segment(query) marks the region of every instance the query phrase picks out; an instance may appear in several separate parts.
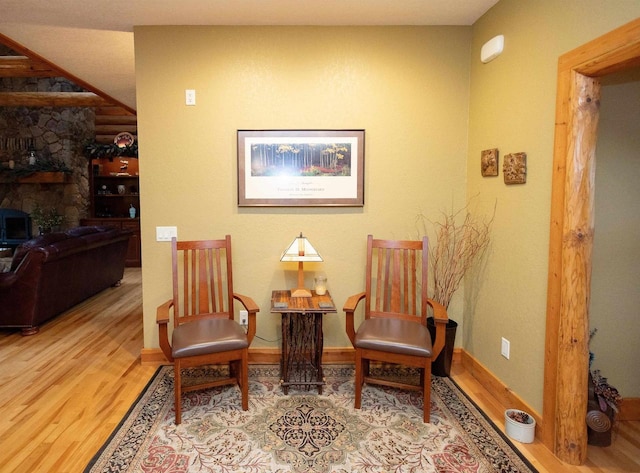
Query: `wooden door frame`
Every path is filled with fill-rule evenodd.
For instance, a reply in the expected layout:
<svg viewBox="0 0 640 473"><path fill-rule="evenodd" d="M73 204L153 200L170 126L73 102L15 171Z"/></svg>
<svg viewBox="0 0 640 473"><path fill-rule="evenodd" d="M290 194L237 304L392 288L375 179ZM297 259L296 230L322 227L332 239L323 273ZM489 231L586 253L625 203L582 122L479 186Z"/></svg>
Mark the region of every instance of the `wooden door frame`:
<svg viewBox="0 0 640 473"><path fill-rule="evenodd" d="M594 223L594 202L595 151L600 91L599 77L640 65L640 18L561 56L558 63L558 74L552 187L547 304L542 436L542 441L560 460L576 465L584 463L587 453L586 415L588 372L588 347L591 258Z"/></svg>

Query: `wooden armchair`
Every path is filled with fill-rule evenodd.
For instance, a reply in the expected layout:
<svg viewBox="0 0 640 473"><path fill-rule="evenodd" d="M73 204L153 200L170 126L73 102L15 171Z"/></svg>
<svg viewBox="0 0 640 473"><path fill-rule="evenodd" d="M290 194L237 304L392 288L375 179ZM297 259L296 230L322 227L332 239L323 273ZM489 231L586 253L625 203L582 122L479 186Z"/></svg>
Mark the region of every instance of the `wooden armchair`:
<svg viewBox="0 0 640 473"><path fill-rule="evenodd" d="M242 391L242 410L248 410L248 348L255 334L256 326L256 313L260 310L251 298L233 292L231 239L228 234L225 239L201 241L172 241L173 298L157 308L157 318L160 346L166 358L174 363L175 377L175 423L181 423L181 396L183 392L230 384L238 384ZM183 386L181 372L182 368L222 363L229 364L229 377L196 385ZM234 300L238 300L248 312L248 324L247 333L234 319ZM169 325L173 313L172 343L169 342Z"/></svg>
<svg viewBox="0 0 640 473"><path fill-rule="evenodd" d="M430 396L431 364L438 356L444 345L448 316L443 306L427 297L428 242L426 236L420 241L400 241L375 239L369 234L367 242L366 277L365 291L348 298L343 309L346 314L346 331L356 352L355 371L355 409L361 408L361 391L364 382L414 390L423 390L423 422L430 422ZM370 361L399 364L421 369L420 385L372 377L370 370ZM436 329L436 337L433 346L427 324L427 306L432 306ZM361 300L364 300L364 319L356 332L354 324L354 313Z"/></svg>

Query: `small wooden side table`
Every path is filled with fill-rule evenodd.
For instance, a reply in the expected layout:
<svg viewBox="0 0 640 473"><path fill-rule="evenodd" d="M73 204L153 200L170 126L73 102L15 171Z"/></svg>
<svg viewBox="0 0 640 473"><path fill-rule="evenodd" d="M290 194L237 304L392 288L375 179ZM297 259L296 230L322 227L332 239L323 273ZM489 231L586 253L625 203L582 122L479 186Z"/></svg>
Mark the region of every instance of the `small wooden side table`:
<svg viewBox="0 0 640 473"><path fill-rule="evenodd" d="M288 388L292 385L299 385L308 387L317 386L318 394L322 394L322 387L325 383L322 370L323 335L322 324L323 314L338 312L328 291L323 295L317 295L314 290L311 297L299 297L291 298L289 290L277 290L272 292L271 313L280 313L282 317L282 353L280 365L281 371L281 383L284 393L288 395Z"/></svg>

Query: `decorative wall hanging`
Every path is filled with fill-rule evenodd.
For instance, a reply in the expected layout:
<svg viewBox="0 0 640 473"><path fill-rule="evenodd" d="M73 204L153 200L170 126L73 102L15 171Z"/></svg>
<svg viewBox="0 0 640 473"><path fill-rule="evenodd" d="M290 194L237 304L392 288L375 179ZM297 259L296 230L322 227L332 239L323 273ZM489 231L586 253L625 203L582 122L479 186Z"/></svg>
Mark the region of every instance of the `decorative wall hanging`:
<svg viewBox="0 0 640 473"><path fill-rule="evenodd" d="M493 149L489 149L481 151L481 172L483 177L492 176L498 176L498 162L499 152L497 148Z"/></svg>
<svg viewBox="0 0 640 473"><path fill-rule="evenodd" d="M505 184L522 184L526 183L526 153L522 152L517 153L506 154L504 158L503 170L504 180Z"/></svg>
<svg viewBox="0 0 640 473"><path fill-rule="evenodd" d="M238 206L364 206L364 130L237 130L238 172Z"/></svg>

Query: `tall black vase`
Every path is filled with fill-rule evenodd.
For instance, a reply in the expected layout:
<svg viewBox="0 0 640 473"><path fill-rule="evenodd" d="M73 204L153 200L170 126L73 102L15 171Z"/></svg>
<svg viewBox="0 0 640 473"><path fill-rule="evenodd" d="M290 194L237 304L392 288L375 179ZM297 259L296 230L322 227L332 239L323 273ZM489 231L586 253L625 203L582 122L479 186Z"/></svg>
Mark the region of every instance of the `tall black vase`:
<svg viewBox="0 0 640 473"><path fill-rule="evenodd" d="M440 354L432 364L432 374L441 377L448 377L450 376L455 340L456 332L458 324L454 320L449 320L446 327L445 338L445 344ZM427 325L431 336L432 344L435 340L436 328L434 318L430 316L427 320Z"/></svg>

